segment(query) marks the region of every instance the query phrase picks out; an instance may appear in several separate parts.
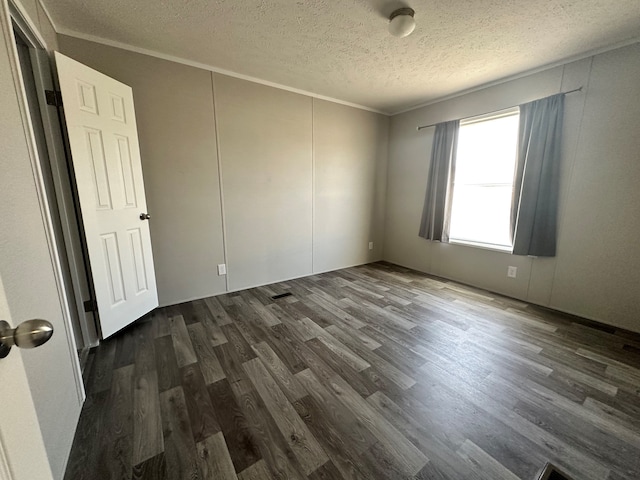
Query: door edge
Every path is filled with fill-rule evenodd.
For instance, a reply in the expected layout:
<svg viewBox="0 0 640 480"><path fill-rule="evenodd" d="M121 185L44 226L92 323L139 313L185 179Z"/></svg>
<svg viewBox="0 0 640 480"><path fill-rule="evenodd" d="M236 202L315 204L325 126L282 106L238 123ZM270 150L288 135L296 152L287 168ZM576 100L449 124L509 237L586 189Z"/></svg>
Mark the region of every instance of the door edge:
<svg viewBox="0 0 640 480"><path fill-rule="evenodd" d="M75 339L72 329L68 297L63 280L60 260L57 253L57 246L50 214L50 209L44 188L44 184L32 126L27 104L27 98L18 61L18 54L13 31L12 18L17 17L17 21L31 30L29 33L40 43L39 47L45 47L39 35L35 32L32 24L23 15L19 7L11 0L3 1L0 11L0 21L7 46L13 81L17 91L20 92L17 99L19 106L22 124L25 135L35 185L38 196L40 211L47 240L49 255L51 261L61 308L74 378L76 385L76 391L79 407L83 405L85 398L85 393Z"/></svg>

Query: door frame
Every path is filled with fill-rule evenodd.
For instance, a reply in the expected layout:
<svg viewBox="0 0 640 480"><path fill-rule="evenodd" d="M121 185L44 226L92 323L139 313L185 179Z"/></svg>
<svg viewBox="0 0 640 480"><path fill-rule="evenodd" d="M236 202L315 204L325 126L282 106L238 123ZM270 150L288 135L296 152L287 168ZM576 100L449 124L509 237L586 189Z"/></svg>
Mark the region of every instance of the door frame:
<svg viewBox="0 0 640 480"><path fill-rule="evenodd" d="M90 275L90 267L84 241L84 233L80 224L76 189L69 159L62 118L63 113L60 108L47 105L44 90L59 90L53 66L53 59L46 47L46 43L22 11L18 0L9 0L9 11L14 29L18 31L21 38L29 45L33 75L36 84L37 98L45 140L52 185L55 198L55 205L48 205L50 214L55 216L59 238L59 256L63 269L63 279L67 287L69 308L73 314L72 323L80 349L81 367L89 349L99 344L99 334L97 330L95 309L85 307L94 305L95 295Z"/></svg>
<svg viewBox="0 0 640 480"><path fill-rule="evenodd" d="M82 375L72 324L69 301L69 296L63 279L62 266L58 252L58 248L51 216L51 209L46 194L44 181L33 128L28 106L28 102L19 62L12 20L16 17L16 24L22 29L27 27L28 31L24 33L30 41L35 43L36 48L46 49L46 44L36 28L24 13L21 6L12 0L0 0L2 4L0 10L1 29L8 49L11 72L16 90L19 94L17 100L19 105L21 120L26 140L32 170L49 251L51 257L56 286L64 320L64 332L68 345L79 404L82 405L85 399L85 392Z"/></svg>

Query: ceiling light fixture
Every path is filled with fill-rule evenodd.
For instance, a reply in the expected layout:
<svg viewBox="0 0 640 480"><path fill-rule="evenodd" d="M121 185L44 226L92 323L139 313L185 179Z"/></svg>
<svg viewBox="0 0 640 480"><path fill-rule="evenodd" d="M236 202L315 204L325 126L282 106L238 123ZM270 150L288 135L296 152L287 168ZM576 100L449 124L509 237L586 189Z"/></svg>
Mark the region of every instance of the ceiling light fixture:
<svg viewBox="0 0 640 480"><path fill-rule="evenodd" d="M414 31L416 24L414 18L415 11L411 8L406 7L404 8L400 8L391 13L390 17L389 30L390 34L396 37L402 38L408 36Z"/></svg>

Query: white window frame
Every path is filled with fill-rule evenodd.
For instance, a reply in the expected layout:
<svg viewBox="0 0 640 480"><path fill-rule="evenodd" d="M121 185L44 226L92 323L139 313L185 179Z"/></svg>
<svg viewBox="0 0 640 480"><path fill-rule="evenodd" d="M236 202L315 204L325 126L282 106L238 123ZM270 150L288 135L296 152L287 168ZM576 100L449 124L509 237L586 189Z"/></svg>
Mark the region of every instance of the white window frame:
<svg viewBox="0 0 640 480"><path fill-rule="evenodd" d="M467 125L483 122L491 120L495 120L509 116L521 114L518 106L493 112L465 118L460 120L460 128ZM505 245L482 242L466 239L449 237L449 243L457 245L465 246L506 253L512 253L513 249L513 245L509 246ZM452 189L452 195L455 195L455 183ZM517 156L517 151L513 153Z"/></svg>

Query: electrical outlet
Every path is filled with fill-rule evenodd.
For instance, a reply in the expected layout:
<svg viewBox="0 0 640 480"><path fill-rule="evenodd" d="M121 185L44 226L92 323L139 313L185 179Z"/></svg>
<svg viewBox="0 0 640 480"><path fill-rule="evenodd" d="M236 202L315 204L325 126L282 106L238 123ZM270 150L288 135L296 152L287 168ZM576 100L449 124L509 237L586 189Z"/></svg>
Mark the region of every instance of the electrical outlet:
<svg viewBox="0 0 640 480"><path fill-rule="evenodd" d="M374 246L374 242L369 242L368 246L369 250L373 250Z"/></svg>
<svg viewBox="0 0 640 480"><path fill-rule="evenodd" d="M516 278L517 274L517 267L513 266L508 266L507 273L507 277L512 278Z"/></svg>
<svg viewBox="0 0 640 480"><path fill-rule="evenodd" d="M226 275L226 264L218 264L217 266L218 274L219 276Z"/></svg>

